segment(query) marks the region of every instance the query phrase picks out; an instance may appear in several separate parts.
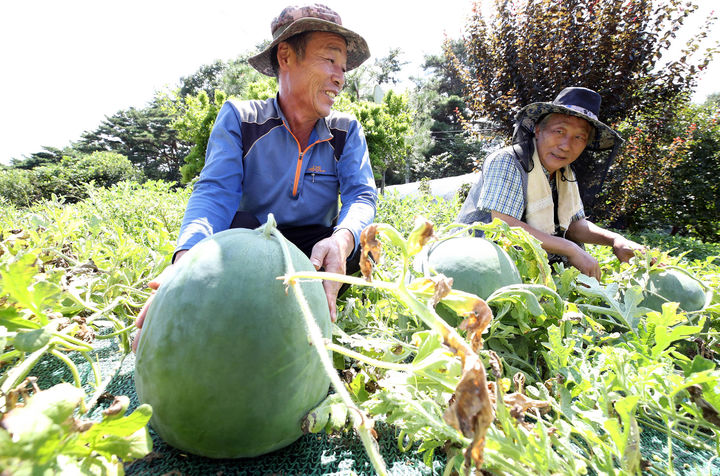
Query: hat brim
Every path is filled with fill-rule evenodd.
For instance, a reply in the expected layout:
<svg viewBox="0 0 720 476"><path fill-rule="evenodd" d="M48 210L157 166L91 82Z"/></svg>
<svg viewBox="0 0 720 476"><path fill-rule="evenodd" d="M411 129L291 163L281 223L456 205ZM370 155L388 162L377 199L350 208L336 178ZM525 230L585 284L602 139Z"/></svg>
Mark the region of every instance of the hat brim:
<svg viewBox="0 0 720 476"><path fill-rule="evenodd" d="M551 113L556 113L578 117L586 120L594 127L596 132L592 141L585 148L592 150L604 150L611 149L624 142L618 133L602 122L587 115L564 106L546 102L536 102L525 107L516 115L516 120L529 130L533 130L538 120L544 116Z"/></svg>
<svg viewBox="0 0 720 476"><path fill-rule="evenodd" d="M272 66L271 55L274 48L281 42L299 33L314 31L319 31L335 33L345 38L347 45L347 63L346 67L348 71L357 67L370 57L369 47L364 39L356 33L335 23L317 18L301 18L289 25L278 38L274 39L262 52L248 59L249 64L261 73L268 76L275 77L275 73Z"/></svg>

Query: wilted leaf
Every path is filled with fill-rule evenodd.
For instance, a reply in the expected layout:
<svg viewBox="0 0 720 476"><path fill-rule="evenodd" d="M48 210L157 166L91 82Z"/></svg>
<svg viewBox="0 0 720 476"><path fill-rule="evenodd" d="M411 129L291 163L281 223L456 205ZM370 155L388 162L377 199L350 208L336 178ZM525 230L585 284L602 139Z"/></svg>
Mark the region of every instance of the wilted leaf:
<svg viewBox="0 0 720 476"><path fill-rule="evenodd" d="M381 245L377 238L377 224L370 224L362 231L360 240L361 242L360 268L363 276L366 280L371 281L373 263L379 261L382 254L381 249Z"/></svg>
<svg viewBox="0 0 720 476"><path fill-rule="evenodd" d="M413 231L412 231L408 237L407 244L408 255L413 256L422 250L425 245L433 236L433 223L422 217L416 217Z"/></svg>
<svg viewBox="0 0 720 476"><path fill-rule="evenodd" d="M486 432L494 417L492 406L489 395L485 371L482 367L479 360L475 360L474 364L465 370L456 390L452 400L444 414L444 418L447 423L460 431L467 437L473 440L465 455L466 466L471 466L472 462L478 468L482 466Z"/></svg>

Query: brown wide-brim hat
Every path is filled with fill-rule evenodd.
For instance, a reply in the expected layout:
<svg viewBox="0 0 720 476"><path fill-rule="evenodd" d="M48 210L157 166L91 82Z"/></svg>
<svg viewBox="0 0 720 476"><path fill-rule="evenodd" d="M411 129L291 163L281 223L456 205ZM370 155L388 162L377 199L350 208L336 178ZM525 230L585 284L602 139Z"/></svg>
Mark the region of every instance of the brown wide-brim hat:
<svg viewBox="0 0 720 476"><path fill-rule="evenodd" d="M325 5L315 4L308 6L288 6L271 23L271 32L274 40L260 53L248 59L251 66L261 73L272 77L276 76L272 66L271 55L274 48L281 42L297 34L312 31L318 31L335 33L345 38L347 45L347 63L346 67L348 71L357 67L370 57L370 52L366 41L358 34L342 26L341 18L337 13Z"/></svg>
<svg viewBox="0 0 720 476"><path fill-rule="evenodd" d="M557 96L553 102L536 102L525 107L516 115L516 121L528 130L533 130L538 121L544 116L551 113L557 113L579 117L588 121L595 130L594 136L587 146L588 149L597 151L611 149L622 144L623 140L618 133L598 119L601 101L600 95L591 89L580 87L569 87L562 90Z"/></svg>

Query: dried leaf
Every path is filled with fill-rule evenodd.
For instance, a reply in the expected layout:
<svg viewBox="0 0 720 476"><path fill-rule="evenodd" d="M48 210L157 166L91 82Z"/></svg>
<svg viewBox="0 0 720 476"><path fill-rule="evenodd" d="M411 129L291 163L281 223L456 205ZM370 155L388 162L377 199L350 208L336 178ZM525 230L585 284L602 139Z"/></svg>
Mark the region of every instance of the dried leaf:
<svg viewBox="0 0 720 476"><path fill-rule="evenodd" d="M486 302L478 298L473 303L473 308L467 315L468 317L462 321L458 328L467 331L468 335L471 339L472 348L476 352L483 347L482 335L490 324L493 316L492 312ZM456 308L452 309L457 312Z"/></svg>
<svg viewBox="0 0 720 476"><path fill-rule="evenodd" d="M408 253L411 257L419 252L420 252L430 239L434 236L433 223L422 217L416 217L413 230L408 237L407 243Z"/></svg>
<svg viewBox="0 0 720 476"><path fill-rule="evenodd" d="M115 396L113 403L106 409L102 412L105 417L111 419L119 415L122 416L126 411L128 407L130 402L128 397L123 395Z"/></svg>
<svg viewBox="0 0 720 476"><path fill-rule="evenodd" d="M468 468L473 463L478 469L482 464L486 432L494 417L492 405L489 394L485 371L479 360L475 359L472 365L465 370L453 397L443 417L447 423L460 431L467 437L472 437L473 441L465 454L465 461Z"/></svg>
<svg viewBox="0 0 720 476"><path fill-rule="evenodd" d="M434 285L434 292L432 302L433 307L452 291L453 278L449 278L441 274L428 278Z"/></svg>
<svg viewBox="0 0 720 476"><path fill-rule="evenodd" d="M517 393L508 394L504 396L504 401L506 405L510 410L511 416L518 420L522 420L528 409L538 409L543 410L548 409L550 404L546 401L533 399L523 394L515 392Z"/></svg>
<svg viewBox="0 0 720 476"><path fill-rule="evenodd" d="M490 360L490 364L494 377L498 380L502 379L503 371L502 367L502 362L500 358L497 353L491 350L489 352Z"/></svg>
<svg viewBox="0 0 720 476"><path fill-rule="evenodd" d="M371 276L373 267L373 263L379 261L381 254L381 247L380 243L377 239L377 224L370 224L362 231L360 239L361 245L360 268L363 276L367 281L371 281Z"/></svg>
<svg viewBox="0 0 720 476"><path fill-rule="evenodd" d="M515 387L517 393L524 394L524 389L526 378L524 374L520 372L518 372L513 376L513 380Z"/></svg>

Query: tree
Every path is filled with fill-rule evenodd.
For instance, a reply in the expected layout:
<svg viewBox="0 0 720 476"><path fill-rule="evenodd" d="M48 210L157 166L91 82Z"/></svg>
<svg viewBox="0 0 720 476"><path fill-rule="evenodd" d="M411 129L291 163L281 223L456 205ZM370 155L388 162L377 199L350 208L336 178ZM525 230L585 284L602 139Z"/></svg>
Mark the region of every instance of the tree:
<svg viewBox="0 0 720 476"><path fill-rule="evenodd" d="M11 164L12 168L23 169L27 170L42 166L56 164L60 162L63 156L72 155L72 151L70 148L60 149L54 147L44 146L42 151L31 154L30 156L23 159L12 159Z"/></svg>
<svg viewBox="0 0 720 476"><path fill-rule="evenodd" d="M371 78L370 70L366 66L362 65L357 68L346 73L345 78L345 83L343 87L343 92L347 94L352 101L372 100L373 89L370 82Z"/></svg>
<svg viewBox="0 0 720 476"><path fill-rule="evenodd" d="M720 167L720 104L711 102L700 105L689 104L680 109L672 121L659 127L656 118L651 115L620 124L620 129L627 138L626 153L620 157L611 172L600 206L604 216L612 220L619 220L634 229L671 226L672 233L690 234L705 240L716 242L720 239L720 185L716 178L716 172ZM644 166L647 161L653 166Z"/></svg>
<svg viewBox="0 0 720 476"><path fill-rule="evenodd" d="M467 63L467 52L465 42L461 40L448 39L444 46L445 54L425 56L425 61L423 65L423 70L429 72L431 76L428 81L430 87L440 94L461 97L464 95L464 85L454 65L454 61L458 61L462 64ZM452 53L450 56L448 52Z"/></svg>
<svg viewBox="0 0 720 476"><path fill-rule="evenodd" d="M397 84L398 80L396 76L408 62L401 61L402 50L398 48L392 48L389 52L387 56L376 59L372 70L371 77L379 85L388 83Z"/></svg>
<svg viewBox="0 0 720 476"><path fill-rule="evenodd" d="M408 134L411 130L413 115L409 107L407 97L390 91L385 96L382 104L366 101L355 102L345 101L339 101L334 105L337 109L352 113L362 125L366 139L372 166L377 179L380 183L381 192L384 192L386 177L388 171L402 172L411 149Z"/></svg>
<svg viewBox="0 0 720 476"><path fill-rule="evenodd" d="M708 18L689 41L676 60L661 62L686 19L698 8L694 3L677 0L632 0L621 2L614 0L531 0L520 2L494 0L495 14L487 21L478 1L466 26L467 57L463 62L446 46L446 52L464 83L470 124L488 117L509 139L517 112L531 102L551 100L566 86L584 86L598 91L603 98L600 120L609 124L651 113L658 124L669 123L675 111L682 107L696 84L698 73L707 66L713 55L714 49L699 50L699 43L710 31L715 17ZM603 175L609 160L607 156L598 155L595 163L581 164L585 168L577 170L580 184L588 184L594 180L594 190L603 185L595 178ZM595 195L583 196L587 211L591 213ZM647 160L639 166L646 167L656 166ZM615 168L620 175L630 171Z"/></svg>
<svg viewBox="0 0 720 476"><path fill-rule="evenodd" d="M216 90L223 91L227 97L235 96L245 97L247 89L250 85L259 81L266 81L270 79L253 69L247 61L252 53L244 53L229 61L225 62L218 60L211 64L202 66L190 76L181 78L177 95L181 100L188 96L197 96L201 91L205 92L210 100L214 101L214 94Z"/></svg>
<svg viewBox="0 0 720 476"><path fill-rule="evenodd" d="M472 136L464 130L459 114L466 110L463 85L446 55L430 55L425 57L423 68L426 73L423 77L413 79L416 85L412 98L413 106L417 113L413 124L415 136L412 169L412 179L431 178L433 179L468 173L475 169L486 145L487 140ZM464 57L465 46L463 41L450 41L449 45L456 56Z"/></svg>
<svg viewBox="0 0 720 476"><path fill-rule="evenodd" d="M676 60L660 62L684 22L698 7L690 2L675 0L631 0L623 3L613 0L532 0L518 3L505 0L495 0L496 13L488 23L483 14L480 2L475 2L473 12L468 22L466 39L467 57L463 63L446 44L446 50L466 88L472 119L490 117L506 134L511 135L515 116L522 107L533 102L552 100L563 87L581 85L595 90L603 96L602 119L612 124L634 113L677 105L676 99L688 94L696 84L698 74L712 58L713 49L706 50L697 62L692 62L700 41L707 36L715 18L708 18Z"/></svg>
<svg viewBox="0 0 720 476"><path fill-rule="evenodd" d="M208 141L217 115L226 99L225 93L221 91L214 91L214 100L210 100L207 94L203 89L197 96L185 96L184 101L184 113L173 122L173 127L178 131L179 137L193 144L189 152L184 158L185 163L181 168L182 182L187 183L200 173L204 165Z"/></svg>
<svg viewBox="0 0 720 476"><path fill-rule="evenodd" d="M139 109L133 107L119 111L104 120L96 130L83 133L80 140L72 145L81 153L87 154L97 151L106 151L118 153L126 157L149 178L176 181L180 178L179 169L184 156L188 153L190 145L182 140L172 125L174 118L168 112L162 95L157 95L147 107Z"/></svg>

